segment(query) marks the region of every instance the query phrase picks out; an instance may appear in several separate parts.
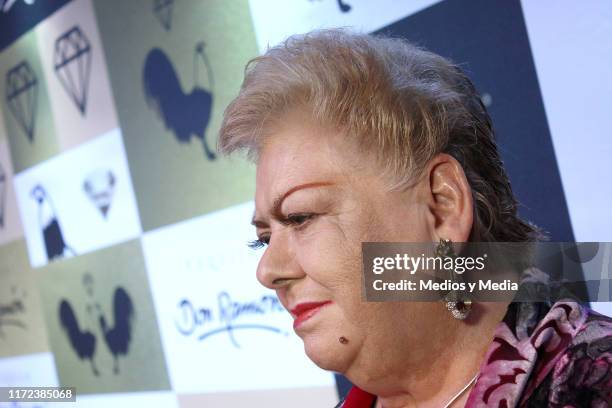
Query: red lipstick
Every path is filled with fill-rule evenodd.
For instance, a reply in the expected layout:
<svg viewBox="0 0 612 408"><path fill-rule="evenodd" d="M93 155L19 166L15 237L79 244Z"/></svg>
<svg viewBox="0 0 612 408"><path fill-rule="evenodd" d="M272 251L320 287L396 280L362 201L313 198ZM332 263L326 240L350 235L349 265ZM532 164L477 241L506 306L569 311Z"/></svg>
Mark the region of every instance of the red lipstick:
<svg viewBox="0 0 612 408"><path fill-rule="evenodd" d="M309 302L301 303L296 306L290 310L291 313L294 317L293 328L295 329L299 326L304 322L313 316L323 307L327 305L333 303L330 301L326 301L322 302Z"/></svg>

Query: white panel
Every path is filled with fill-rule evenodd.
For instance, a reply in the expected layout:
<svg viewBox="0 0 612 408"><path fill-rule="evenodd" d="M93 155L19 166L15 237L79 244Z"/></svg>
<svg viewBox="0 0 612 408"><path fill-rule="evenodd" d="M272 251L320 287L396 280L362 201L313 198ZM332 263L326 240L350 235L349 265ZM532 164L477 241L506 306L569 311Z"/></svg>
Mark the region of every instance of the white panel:
<svg viewBox="0 0 612 408"><path fill-rule="evenodd" d="M279 303L274 293L260 285L256 279L256 267L261 253L248 248L246 243L254 238L254 229L250 224L254 206L251 202L147 233L143 237L142 242L160 329L173 389L178 392L190 393L320 386L334 387L333 375L315 366L305 355L302 342L293 332L292 319ZM190 311L188 304L193 306L195 314Z"/></svg>
<svg viewBox="0 0 612 408"><path fill-rule="evenodd" d="M342 13L338 0L249 0L254 27L260 52L264 53L267 47L276 45L289 36L295 34L305 33L314 29L338 27L350 27L356 30L368 32L374 31L439 2L439 0L417 0L405 1L383 0L378 1L358 0L346 0L341 3L350 6L350 11Z"/></svg>
<svg viewBox="0 0 612 408"><path fill-rule="evenodd" d="M0 359L0 387L23 386L48 386L50 387L59 385L56 373L53 355L49 352L9 357Z"/></svg>
<svg viewBox="0 0 612 408"><path fill-rule="evenodd" d="M591 302L591 305L592 309L603 315L612 316L612 302Z"/></svg>
<svg viewBox="0 0 612 408"><path fill-rule="evenodd" d="M612 241L612 217L610 213L612 198L612 183L610 179L610 166L612 154L612 2L605 0L596 0L585 3L568 0L523 0L522 4L538 77L568 206L576 241Z"/></svg>
<svg viewBox="0 0 612 408"><path fill-rule="evenodd" d="M38 353L36 354L25 355L0 359L0 387L37 387L35 386L55 387L59 386L55 368L54 359L52 353ZM18 403L0 402L0 408L66 408L74 405L74 403L30 403L22 402Z"/></svg>
<svg viewBox="0 0 612 408"><path fill-rule="evenodd" d="M44 240L45 231L52 231L53 235L57 236L50 227L56 219L60 226L62 238L66 246L62 255L67 257L88 252L139 236L141 227L120 130L116 129L104 135L18 174L15 178L15 187L31 263L35 268L44 265L48 262L48 239ZM45 198L40 203L34 198L36 185L44 188ZM101 202L110 201L106 214ZM88 180L91 190L87 192L85 184ZM109 193L108 200L101 196L104 192ZM112 183L105 175L112 173Z"/></svg>
<svg viewBox="0 0 612 408"><path fill-rule="evenodd" d="M174 408L178 406L177 400L175 394L171 392L141 392L137 393L103 394L90 395L79 397L77 395L77 403L72 405L76 408L132 408L136 407L159 408Z"/></svg>

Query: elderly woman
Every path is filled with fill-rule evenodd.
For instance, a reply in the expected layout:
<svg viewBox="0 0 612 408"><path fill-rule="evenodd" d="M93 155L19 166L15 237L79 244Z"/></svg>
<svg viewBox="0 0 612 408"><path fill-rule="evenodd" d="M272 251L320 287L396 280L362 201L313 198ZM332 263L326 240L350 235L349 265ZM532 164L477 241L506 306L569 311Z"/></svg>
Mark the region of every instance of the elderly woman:
<svg viewBox="0 0 612 408"><path fill-rule="evenodd" d="M294 330L304 343L306 355L322 368L343 374L355 385L339 407L513 407L517 406L602 407L612 405L612 322L574 302L559 302L551 306L541 303L476 303L470 309L438 302L364 302L361 296L362 242L467 242L471 241L528 242L537 239L537 229L517 217L517 205L495 145L490 119L470 80L446 59L400 40L329 29L291 38L250 62L239 94L226 110L219 140L222 153L245 149L257 165L254 224L258 238L252 245L266 247L257 270L257 277L264 286L275 290L281 302L294 318Z"/></svg>

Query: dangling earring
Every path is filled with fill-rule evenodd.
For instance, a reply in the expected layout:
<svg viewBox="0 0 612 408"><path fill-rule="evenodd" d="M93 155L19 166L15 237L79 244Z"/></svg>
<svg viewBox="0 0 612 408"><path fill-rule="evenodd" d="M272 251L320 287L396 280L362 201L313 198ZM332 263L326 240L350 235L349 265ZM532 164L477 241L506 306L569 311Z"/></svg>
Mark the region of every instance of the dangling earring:
<svg viewBox="0 0 612 408"><path fill-rule="evenodd" d="M450 311L453 317L459 320L463 320L467 318L470 312L472 304L471 300L465 295L457 291L451 289L445 296L443 300L446 304L446 308ZM448 239L442 239L442 237L436 247L435 254L442 259L455 256L452 246L452 241ZM452 283L457 283L461 281L460 275L458 275L453 269L450 273L450 279Z"/></svg>
<svg viewBox="0 0 612 408"><path fill-rule="evenodd" d="M449 294L457 292L451 291L445 299L447 308L451 313L453 317L459 320L463 320L467 318L471 310L472 303L471 300L465 298L460 300L455 301L453 300L449 300Z"/></svg>

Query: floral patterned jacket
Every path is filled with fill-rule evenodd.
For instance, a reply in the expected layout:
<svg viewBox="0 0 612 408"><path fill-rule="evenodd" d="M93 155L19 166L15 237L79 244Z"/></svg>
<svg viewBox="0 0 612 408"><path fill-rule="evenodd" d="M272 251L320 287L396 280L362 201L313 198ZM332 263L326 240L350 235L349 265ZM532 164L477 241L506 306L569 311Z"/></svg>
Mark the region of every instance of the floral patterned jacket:
<svg viewBox="0 0 612 408"><path fill-rule="evenodd" d="M612 318L597 313L574 301L558 301L551 307L543 303L511 303L503 320L496 329L493 340L482 363L479 376L468 397L466 408L494 407L499 408L529 408L536 407L559 408L601 408L612 407ZM375 397L354 386L346 399L337 406L344 408L371 408L375 402Z"/></svg>

